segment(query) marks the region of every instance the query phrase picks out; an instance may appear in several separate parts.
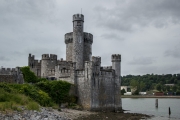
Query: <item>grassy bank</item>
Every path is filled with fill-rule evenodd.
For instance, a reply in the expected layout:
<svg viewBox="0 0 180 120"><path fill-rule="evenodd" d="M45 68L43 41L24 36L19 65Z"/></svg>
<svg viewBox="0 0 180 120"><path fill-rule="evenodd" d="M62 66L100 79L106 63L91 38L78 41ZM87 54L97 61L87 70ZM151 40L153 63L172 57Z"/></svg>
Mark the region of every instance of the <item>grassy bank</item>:
<svg viewBox="0 0 180 120"><path fill-rule="evenodd" d="M20 111L20 107L24 105L25 109L34 110L39 110L39 106L48 107L58 108L58 106L62 103L69 103L69 105L72 105L73 102L73 105L76 101L76 97L69 95L69 92L71 88L71 84L63 81L50 81L46 80L48 81L42 81L37 83L31 84L14 84L0 83L0 111L15 110L16 110Z"/></svg>
<svg viewBox="0 0 180 120"><path fill-rule="evenodd" d="M22 94L20 94L14 91L10 91L8 92L6 91L2 88L0 88L0 111L8 111L15 110L20 111L23 109L20 109L20 106L24 106L26 108L24 109L33 110L39 110L39 106L38 103L33 100L29 97Z"/></svg>

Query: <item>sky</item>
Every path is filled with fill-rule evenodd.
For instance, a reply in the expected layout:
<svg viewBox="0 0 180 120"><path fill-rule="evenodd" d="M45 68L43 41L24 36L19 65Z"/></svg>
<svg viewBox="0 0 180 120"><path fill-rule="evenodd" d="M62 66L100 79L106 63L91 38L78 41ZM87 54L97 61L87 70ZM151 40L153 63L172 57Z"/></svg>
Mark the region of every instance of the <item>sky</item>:
<svg viewBox="0 0 180 120"><path fill-rule="evenodd" d="M180 73L180 0L0 0L0 67L11 68L18 66L28 66L28 57L29 53L35 55L35 58L40 60L42 54L57 54L59 59L61 58L66 59L66 46L64 42L64 35L69 32L73 32L72 19L73 14L81 13L81 8L84 16L84 31L93 34L92 55L95 56L101 56L101 66L111 66L111 54L121 54L122 61L121 62L121 74L126 75L130 74L132 75L157 74L175 74Z"/></svg>

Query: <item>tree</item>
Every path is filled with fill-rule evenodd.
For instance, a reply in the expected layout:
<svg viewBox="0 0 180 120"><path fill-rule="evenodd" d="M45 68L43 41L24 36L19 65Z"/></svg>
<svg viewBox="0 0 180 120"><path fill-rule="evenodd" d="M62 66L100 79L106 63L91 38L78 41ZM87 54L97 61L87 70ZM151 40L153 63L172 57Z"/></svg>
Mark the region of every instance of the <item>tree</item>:
<svg viewBox="0 0 180 120"><path fill-rule="evenodd" d="M177 86L173 86L172 88L173 92L176 92L177 90Z"/></svg>
<svg viewBox="0 0 180 120"><path fill-rule="evenodd" d="M139 83L137 83L139 82L135 80L131 80L130 83L131 88L133 89L137 88Z"/></svg>
<svg viewBox="0 0 180 120"><path fill-rule="evenodd" d="M123 88L121 91L121 95L125 95L123 94L126 93L125 89Z"/></svg>
<svg viewBox="0 0 180 120"><path fill-rule="evenodd" d="M164 93L166 90L166 86L164 84L162 87L161 85L161 89Z"/></svg>
<svg viewBox="0 0 180 120"><path fill-rule="evenodd" d="M142 90L145 86L144 82L142 80L139 85L139 91L143 91Z"/></svg>
<svg viewBox="0 0 180 120"><path fill-rule="evenodd" d="M166 86L166 89L169 93L170 89L170 86Z"/></svg>
<svg viewBox="0 0 180 120"><path fill-rule="evenodd" d="M156 86L156 90L161 91L162 87L160 84L157 84Z"/></svg>

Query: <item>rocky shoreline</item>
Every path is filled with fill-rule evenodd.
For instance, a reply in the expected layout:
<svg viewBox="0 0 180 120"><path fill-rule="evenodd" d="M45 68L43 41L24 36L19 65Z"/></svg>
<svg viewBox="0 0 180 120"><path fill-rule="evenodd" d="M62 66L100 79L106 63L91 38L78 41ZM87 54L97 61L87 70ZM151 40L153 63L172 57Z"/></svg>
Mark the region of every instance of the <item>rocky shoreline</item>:
<svg viewBox="0 0 180 120"><path fill-rule="evenodd" d="M69 109L65 108L60 111L50 108L41 107L40 111L32 110L24 110L20 112L16 111L6 112L0 112L0 120L106 120L136 120L149 118L151 116L141 114L133 113L122 113L104 112L93 112L82 110L84 111L79 110Z"/></svg>

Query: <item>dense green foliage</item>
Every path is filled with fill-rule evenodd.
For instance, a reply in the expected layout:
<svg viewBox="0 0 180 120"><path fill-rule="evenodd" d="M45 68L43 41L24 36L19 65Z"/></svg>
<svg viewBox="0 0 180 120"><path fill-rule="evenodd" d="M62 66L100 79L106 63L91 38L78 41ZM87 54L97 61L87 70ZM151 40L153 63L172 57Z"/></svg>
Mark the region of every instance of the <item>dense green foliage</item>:
<svg viewBox="0 0 180 120"><path fill-rule="evenodd" d="M21 109L17 106L22 106L22 105L26 107L27 109L34 110L39 110L39 105L29 97L19 93L20 92L16 92L18 91L12 88L9 85L2 83L0 85L0 111L11 110L16 110L21 111Z"/></svg>
<svg viewBox="0 0 180 120"><path fill-rule="evenodd" d="M18 94L22 94L27 96L33 100L39 103L40 105L45 106L51 106L52 104L52 100L49 96L48 94L34 86L35 85L25 84L11 84L1 83L0 85L0 89L1 88L5 91L11 93L13 92L15 95Z"/></svg>
<svg viewBox="0 0 180 120"><path fill-rule="evenodd" d="M41 80L43 81L33 84L14 84L0 83L0 88L3 89L1 90L6 92L6 93L2 95L0 94L0 103L1 102L9 102L9 99L15 100L17 102L19 101L18 94L24 95L28 97L33 101L35 101L41 105L42 106L53 106L54 104L69 103L69 105L76 102L76 97L73 96L69 94L72 84L69 83L64 81L55 81ZM36 103L31 103L29 107L27 104L27 108L34 109L32 108L36 108ZM14 97L7 97L7 99L4 97L10 94L8 93L12 93L13 91ZM17 98L16 96L17 94ZM34 105L35 107L33 107Z"/></svg>
<svg viewBox="0 0 180 120"><path fill-rule="evenodd" d="M21 67L21 71L22 71L24 77L24 81L30 83L35 83L39 81L36 75L30 70L29 66L23 66L25 67Z"/></svg>
<svg viewBox="0 0 180 120"><path fill-rule="evenodd" d="M71 102L76 102L72 100L73 98L73 97L69 95L69 91L71 87L71 84L65 81L42 81L36 84L36 86L42 90L49 94L49 95L53 100L54 102L58 104L68 102L68 103Z"/></svg>
<svg viewBox="0 0 180 120"><path fill-rule="evenodd" d="M130 86L134 87L136 86L139 92L140 91L148 91L156 89L156 90L164 92L176 92L176 94L179 94L180 92L180 74L172 74L174 75L170 74L162 75L147 74L145 75L130 75L122 76L122 81L121 85L124 86ZM176 84L173 87L167 86L164 84Z"/></svg>

